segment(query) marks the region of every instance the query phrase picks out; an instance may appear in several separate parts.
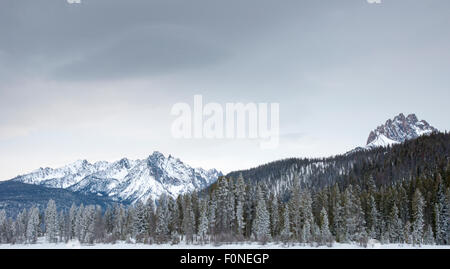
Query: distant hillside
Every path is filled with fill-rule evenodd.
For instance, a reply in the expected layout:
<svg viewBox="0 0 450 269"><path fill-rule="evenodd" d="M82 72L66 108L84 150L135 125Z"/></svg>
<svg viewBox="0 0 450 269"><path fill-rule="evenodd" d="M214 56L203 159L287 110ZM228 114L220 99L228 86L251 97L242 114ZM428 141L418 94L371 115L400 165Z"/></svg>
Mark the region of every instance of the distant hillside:
<svg viewBox="0 0 450 269"><path fill-rule="evenodd" d="M8 181L0 183L0 210L4 208L9 216L14 216L24 208L30 208L34 205L42 209L46 207L49 200L53 199L56 203L59 209L69 209L74 202L77 206L82 203L85 205L99 205L106 209L106 206L115 204L115 202L108 198L95 195L85 194L78 193L62 189L52 188L12 181Z"/></svg>
<svg viewBox="0 0 450 269"><path fill-rule="evenodd" d="M379 185L388 185L396 182L413 178L432 176L436 173L445 173L450 165L450 133L437 133L424 136L387 147L380 147L369 150L356 151L349 154L320 159L302 159L294 158L281 160L262 165L258 167L229 173L226 177L238 178L241 174L246 181L261 182L274 192L281 193L290 188L296 179L302 185L317 189L337 183L344 186L357 181L366 181L370 176Z"/></svg>

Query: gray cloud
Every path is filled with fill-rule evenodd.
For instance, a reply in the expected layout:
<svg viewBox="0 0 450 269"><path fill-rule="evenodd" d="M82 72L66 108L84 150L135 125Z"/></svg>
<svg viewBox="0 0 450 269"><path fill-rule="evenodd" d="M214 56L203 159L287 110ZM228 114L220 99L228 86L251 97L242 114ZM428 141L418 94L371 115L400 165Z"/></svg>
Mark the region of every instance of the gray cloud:
<svg viewBox="0 0 450 269"><path fill-rule="evenodd" d="M170 72L215 64L233 55L233 50L240 44L265 31L272 25L294 14L293 9L296 1L286 1L281 4L274 1L209 1L193 0L189 1L177 0L140 1L110 0L84 0L81 4L71 5L62 0L32 1L20 1L6 0L0 10L0 31L5 42L0 42L0 49L5 55L3 63L13 69L29 72L31 74L43 74L58 79L90 79L134 75L150 75Z"/></svg>

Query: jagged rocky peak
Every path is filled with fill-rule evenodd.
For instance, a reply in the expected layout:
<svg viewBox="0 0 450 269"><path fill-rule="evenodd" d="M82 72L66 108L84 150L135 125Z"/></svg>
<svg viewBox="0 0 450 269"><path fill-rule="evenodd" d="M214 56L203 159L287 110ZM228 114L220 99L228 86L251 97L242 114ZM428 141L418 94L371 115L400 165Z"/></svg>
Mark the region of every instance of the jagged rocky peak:
<svg viewBox="0 0 450 269"><path fill-rule="evenodd" d="M416 138L422 135L430 134L437 131L439 131L424 120L419 120L415 114L410 114L406 116L402 113L401 113L392 119L388 119L383 125L378 126L375 130L371 131L368 138L366 147L385 146L392 144L399 143L403 142L407 140Z"/></svg>

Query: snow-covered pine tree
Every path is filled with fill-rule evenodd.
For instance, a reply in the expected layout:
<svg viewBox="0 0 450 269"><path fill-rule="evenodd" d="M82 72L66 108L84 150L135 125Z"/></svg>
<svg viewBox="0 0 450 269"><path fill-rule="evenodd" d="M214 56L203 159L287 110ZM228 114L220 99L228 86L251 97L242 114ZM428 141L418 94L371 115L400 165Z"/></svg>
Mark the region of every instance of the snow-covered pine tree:
<svg viewBox="0 0 450 269"><path fill-rule="evenodd" d="M207 208L208 201L203 199L200 203L200 209L199 207L200 212L199 225L198 230L198 234L200 238L200 241L202 244L207 242L207 237L209 225L208 214L208 206Z"/></svg>
<svg viewBox="0 0 450 269"><path fill-rule="evenodd" d="M244 217L245 192L245 185L244 180L241 174L238 178L235 185L236 208L235 221L236 219L236 235L238 239L238 240L242 239L245 226Z"/></svg>
<svg viewBox="0 0 450 269"><path fill-rule="evenodd" d="M155 231L156 237L156 241L159 243L163 243L168 241L169 237L169 231L168 226L169 220L168 203L168 199L166 195L162 194L159 199L158 201L158 205L156 211L156 227Z"/></svg>
<svg viewBox="0 0 450 269"><path fill-rule="evenodd" d="M69 208L69 223L70 227L69 234L70 239L76 238L75 237L75 230L76 224L77 208L75 204L74 203L71 206L70 210Z"/></svg>
<svg viewBox="0 0 450 269"><path fill-rule="evenodd" d="M449 213L448 202L446 198L445 191L442 181L439 175L438 183L438 187L435 208L434 207L435 219L436 243L442 245L446 244L450 244L450 240L449 238L450 234Z"/></svg>
<svg viewBox="0 0 450 269"><path fill-rule="evenodd" d="M270 201L271 202L270 209L270 214L271 230L272 236L277 239L280 231L280 226L279 207L278 200L277 196L273 195L272 194Z"/></svg>
<svg viewBox="0 0 450 269"><path fill-rule="evenodd" d="M315 221L314 223L314 217L312 211L312 199L310 193L307 189L303 189L301 193L300 204L301 219L303 220L303 225L301 231L301 242L306 243L311 243L313 239Z"/></svg>
<svg viewBox="0 0 450 269"><path fill-rule="evenodd" d="M194 239L195 227L194 228L195 222L195 218L191 201L191 197L188 193L184 195L183 204L183 222L182 220L183 232L185 236L186 242L187 244L192 243Z"/></svg>
<svg viewBox="0 0 450 269"><path fill-rule="evenodd" d="M83 234L81 242L89 244L93 244L94 243L95 235L95 207L92 205L90 205L85 207L83 216L82 233Z"/></svg>
<svg viewBox="0 0 450 269"><path fill-rule="evenodd" d="M320 228L321 240L320 240L322 244L327 244L332 243L333 240L332 235L329 228L329 221L327 212L324 206L321 211L320 218L321 227Z"/></svg>
<svg viewBox="0 0 450 269"><path fill-rule="evenodd" d="M124 240L125 238L124 228L125 224L125 210L122 204L115 206L113 212L113 229L112 233L114 241L115 240Z"/></svg>
<svg viewBox="0 0 450 269"><path fill-rule="evenodd" d="M357 227L356 221L356 217L354 214L353 195L352 190L353 192L352 185L350 185L345 189L344 196L344 201L343 199L344 205L344 212L345 224L344 226L346 230L344 231L345 237L344 242L348 242L353 240L353 236L356 232Z"/></svg>
<svg viewBox="0 0 450 269"><path fill-rule="evenodd" d="M373 195L369 193L368 204L368 211L367 209L368 215L368 221L367 225L369 234L369 237L376 239L378 239L379 221L379 216L376 203Z"/></svg>
<svg viewBox="0 0 450 269"><path fill-rule="evenodd" d="M411 244L413 241L411 229L411 225L410 221L407 221L404 227L403 232L404 242L408 244Z"/></svg>
<svg viewBox="0 0 450 269"><path fill-rule="evenodd" d="M399 211L399 215L402 221L402 223L406 224L406 222L410 220L410 202L409 198L408 193L405 188L405 183L402 183L398 188L398 192L397 190L398 196L398 204L397 204Z"/></svg>
<svg viewBox="0 0 450 269"><path fill-rule="evenodd" d="M299 180L300 179L296 178L294 180L293 186L291 190L291 199L289 200L290 218L292 225L294 236L295 238L301 242L305 241L301 238L305 237L302 233L302 228L303 224L301 199L301 190Z"/></svg>
<svg viewBox="0 0 450 269"><path fill-rule="evenodd" d="M83 233L83 229L84 211L84 206L82 203L78 208L76 213L75 224L75 235L79 242L82 242L84 234Z"/></svg>
<svg viewBox="0 0 450 269"><path fill-rule="evenodd" d="M228 218L229 214L228 213L229 209L227 208L228 204L228 195L229 191L228 186L228 181L224 178L220 178L218 181L218 186L216 191L217 207L217 211L216 215L217 221L217 233L221 234L225 233L228 229L228 225L229 221Z"/></svg>
<svg viewBox="0 0 450 269"><path fill-rule="evenodd" d="M231 235L229 235L232 239L233 235L233 234L236 230L236 212L235 208L236 204L236 200L234 186L233 181L229 180L228 183L228 193L226 202L227 214L228 226L226 230Z"/></svg>
<svg viewBox="0 0 450 269"><path fill-rule="evenodd" d="M435 243L434 236L431 225L427 225L427 227L425 229L424 237L423 242L424 244L429 245L434 245Z"/></svg>
<svg viewBox="0 0 450 269"><path fill-rule="evenodd" d="M365 220L364 213L361 206L361 201L359 197L359 193L357 189L355 194L352 186L353 185L349 185L345 191L345 207L346 231L346 235L349 237L350 241L357 242L363 245L366 239L367 239L367 235L365 229Z"/></svg>
<svg viewBox="0 0 450 269"><path fill-rule="evenodd" d="M39 209L33 206L29 211L29 215L27 227L27 242L33 244L37 243L39 224Z"/></svg>
<svg viewBox="0 0 450 269"><path fill-rule="evenodd" d="M33 244L37 243L39 224L39 209L33 206L29 211L29 215L27 227L27 242Z"/></svg>
<svg viewBox="0 0 450 269"><path fill-rule="evenodd" d="M209 229L209 233L211 237L214 237L216 232L216 219L217 203L215 197L215 192L213 192L211 193L211 197L209 200L208 213Z"/></svg>
<svg viewBox="0 0 450 269"><path fill-rule="evenodd" d="M25 207L21 212L17 215L15 223L15 239L17 243L22 243L26 241L26 231L28 220L28 213Z"/></svg>
<svg viewBox="0 0 450 269"><path fill-rule="evenodd" d="M388 230L389 228L389 237L390 235L389 241L395 243L402 243L404 238L403 233L403 226L401 218L399 216L399 211L397 206L395 202L391 210L389 217Z"/></svg>
<svg viewBox="0 0 450 269"><path fill-rule="evenodd" d="M425 202L419 189L417 188L414 194L412 201L412 215L413 219L412 228L412 234L413 244L417 244L421 245L423 241L424 218L424 212Z"/></svg>
<svg viewBox="0 0 450 269"><path fill-rule="evenodd" d="M58 214L58 228L59 242L65 242L65 238L66 234L65 230L66 224L65 215L63 211L61 210Z"/></svg>
<svg viewBox="0 0 450 269"><path fill-rule="evenodd" d="M56 206L55 202L53 200L49 200L47 207L45 211L45 219L46 235L48 242L55 243L58 241L58 229L59 231L58 222L58 218Z"/></svg>
<svg viewBox="0 0 450 269"><path fill-rule="evenodd" d="M143 201L139 201L134 205L133 224L133 234L137 241L140 242L144 242L148 235L148 225L149 225L148 221L149 217L148 218L148 213L145 206L142 202Z"/></svg>
<svg viewBox="0 0 450 269"><path fill-rule="evenodd" d="M256 212L255 218L253 224L254 233L257 240L263 243L266 243L271 238L270 231L270 217L269 212L268 212L264 195L260 187L258 185L257 195L258 199L257 203Z"/></svg>
<svg viewBox="0 0 450 269"><path fill-rule="evenodd" d="M289 204L286 203L283 212L283 227L280 234L282 242L285 244L286 244L290 241L291 237L291 229L290 215Z"/></svg>
<svg viewBox="0 0 450 269"><path fill-rule="evenodd" d="M6 211L3 209L1 209L0 212L0 243L6 243L7 241L7 222Z"/></svg>
<svg viewBox="0 0 450 269"><path fill-rule="evenodd" d="M102 207L98 205L95 206L94 226L94 240L97 242L104 242L104 239L105 241L107 236L106 227L106 220L105 220Z"/></svg>
<svg viewBox="0 0 450 269"><path fill-rule="evenodd" d="M348 240L347 230L346 225L346 221L345 210L343 202L344 196L339 193L337 199L336 206L335 204L334 210L335 210L333 214L334 216L334 228L336 240L339 242L347 242Z"/></svg>
<svg viewBox="0 0 450 269"><path fill-rule="evenodd" d="M194 234L198 234L198 225L200 221L200 207L198 195L197 191L193 191L191 194L191 202L192 212L192 216L194 220L193 227L194 225Z"/></svg>
<svg viewBox="0 0 450 269"><path fill-rule="evenodd" d="M182 225L183 209L181 195L180 197L179 195L180 199L174 200L171 196L167 197L167 211L168 229L169 235L171 235L173 243L179 241L179 235L182 234Z"/></svg>
<svg viewBox="0 0 450 269"><path fill-rule="evenodd" d="M248 185L248 187L246 191L246 197L244 207L244 222L245 220L244 237L247 238L251 238L253 234L253 222L255 214L256 207L257 201L257 190L256 186L252 185Z"/></svg>
<svg viewBox="0 0 450 269"><path fill-rule="evenodd" d="M146 214L148 226L148 230L147 232L149 236L149 237L153 238L156 225L155 205L153 199L148 199L145 205Z"/></svg>
<svg viewBox="0 0 450 269"><path fill-rule="evenodd" d="M388 227L388 223L387 225L386 223L383 218L382 218L379 224L379 226L381 229L380 235L379 237L382 244L386 244L390 243L390 237L391 239L390 230Z"/></svg>

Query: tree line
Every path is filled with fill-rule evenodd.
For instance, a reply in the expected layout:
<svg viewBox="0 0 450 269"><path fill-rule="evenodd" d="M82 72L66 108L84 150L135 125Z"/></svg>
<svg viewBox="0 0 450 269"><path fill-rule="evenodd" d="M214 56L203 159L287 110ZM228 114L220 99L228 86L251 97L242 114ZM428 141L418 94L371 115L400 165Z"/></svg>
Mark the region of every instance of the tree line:
<svg viewBox="0 0 450 269"><path fill-rule="evenodd" d="M45 236L47 242L57 243L77 239L83 244L112 243L119 241L159 244L165 243L176 244L182 242L189 244L217 244L233 242L279 242L287 245L295 243L314 245L330 245L334 242L359 244L365 246L370 238L384 243L433 244L446 245L450 244L449 205L450 198L449 173L447 169L443 174L437 173L433 176L401 181L388 185L376 184L373 177L362 178L351 183L341 184L336 183L318 190L304 186L297 179L289 190L289 195L280 195L263 182L252 184L241 176L235 178L222 177L205 193L200 194L196 192L179 196L175 199L164 194L156 201L138 202L131 206L117 205L105 209L94 205L74 205L68 210L58 210L54 201L50 200L46 209L41 212L36 208L25 209L14 218L7 218L4 210L0 210L0 243L36 243L39 237Z"/></svg>

